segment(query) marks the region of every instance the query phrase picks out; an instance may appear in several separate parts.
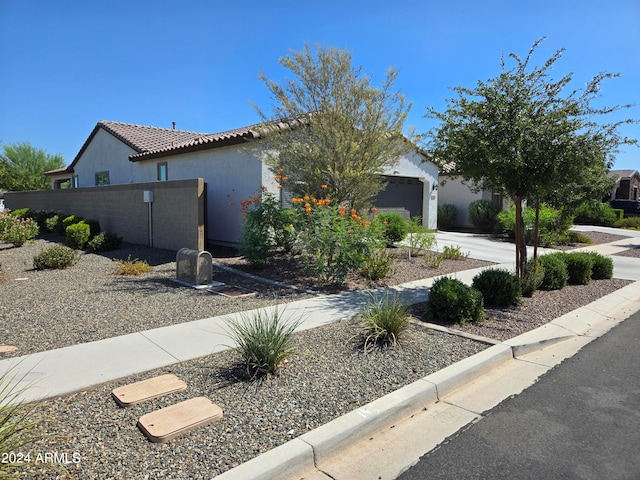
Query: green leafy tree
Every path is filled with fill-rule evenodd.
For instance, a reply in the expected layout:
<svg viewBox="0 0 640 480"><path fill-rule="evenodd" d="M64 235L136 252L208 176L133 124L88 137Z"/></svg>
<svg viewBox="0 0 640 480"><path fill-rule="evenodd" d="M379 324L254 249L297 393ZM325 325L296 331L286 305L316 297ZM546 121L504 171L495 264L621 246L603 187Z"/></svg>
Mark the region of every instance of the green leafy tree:
<svg viewBox="0 0 640 480"><path fill-rule="evenodd" d="M535 50L544 39L536 41L524 59L512 53L508 56L516 63L512 69L506 69L504 56L501 63L502 71L498 76L484 82L480 80L474 90L458 86L453 89L459 96L447 101L447 108L443 113L428 107L426 117L440 121L426 136L428 146L439 163L454 166L454 174L488 188L500 188L513 200L516 210L516 267L518 274L524 271L527 255L522 217L522 201L533 200L535 204L550 198L569 198L572 190L584 187L606 173L620 145L636 143L633 139L622 137L618 131L622 124L636 122L630 119L606 124L596 122L606 115L630 105L599 108L593 107L593 101L598 98L602 82L618 75L603 73L597 75L581 90L566 91L573 75L569 74L556 81L550 78L550 70L561 57L564 50L559 50L540 67L531 67L530 63Z"/></svg>
<svg viewBox="0 0 640 480"><path fill-rule="evenodd" d="M0 188L10 191L46 190L50 188L50 181L44 174L48 171L65 167L65 162L60 154L53 155L49 154L44 150L33 147L30 143L25 142L8 145L3 145L0 155Z"/></svg>
<svg viewBox="0 0 640 480"><path fill-rule="evenodd" d="M255 106L266 126L261 133L265 138L267 146L263 154L270 168L288 178L286 186L294 196L312 195L318 198L328 195L336 203L363 211L370 206L371 199L384 187L381 176L387 168L395 164L399 156L407 151L408 145L402 132L404 123L411 106L394 86L399 72L390 67L380 87L373 86L371 77L362 74L362 67L353 67L351 52L315 45L315 52L306 44L302 51L292 51L290 55L280 58L279 63L296 76L283 85L260 75L272 95L272 115Z"/></svg>

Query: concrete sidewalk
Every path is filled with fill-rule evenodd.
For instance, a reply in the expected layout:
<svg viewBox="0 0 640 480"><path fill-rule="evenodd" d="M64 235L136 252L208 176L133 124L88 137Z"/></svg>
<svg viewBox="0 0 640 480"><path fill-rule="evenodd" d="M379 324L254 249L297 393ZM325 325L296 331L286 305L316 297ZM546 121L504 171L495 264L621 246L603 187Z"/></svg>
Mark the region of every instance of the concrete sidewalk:
<svg viewBox="0 0 640 480"><path fill-rule="evenodd" d="M369 478L354 474L354 455L344 457L342 463L335 457L349 448L361 448L361 439L376 438L377 442L365 441L366 448L397 448L398 465L390 463L388 455L378 455L385 465L377 464L369 454L364 465L357 467L380 473L373 478L393 478L406 466L444 438L476 418L500 398L518 393L545 371L640 308L640 283L634 283L591 304L568 314L534 331L490 348L331 422L224 474L219 478L288 478L308 469L313 477L328 478L316 468L334 469L333 478ZM0 361L0 375L8 371L14 378L19 379L18 388L28 386L21 398L27 402L75 392L109 381L217 352L230 347L231 341L225 331L225 318L241 315L235 314L224 317L214 317ZM337 295L325 295L287 304L285 315L305 318L299 329L309 329L356 315L373 294L382 294L384 289L370 292L350 292ZM437 234L438 247L459 246L472 257L495 262L501 267L513 270L515 253L512 245L482 236L442 232ZM436 277L400 285L393 288L407 304L424 301ZM493 394L470 410L466 405L454 406L451 396L475 385ZM640 282L640 258L614 257L614 276ZM629 238L614 243L585 248L609 255L640 244L640 232L630 232ZM381 437L383 429L419 417L429 423L429 428L399 428ZM469 284L481 268L450 274ZM433 432L428 442L410 442L412 432ZM406 443L419 445L420 453ZM527 372L519 371L526 364ZM484 398L475 393L471 397Z"/></svg>

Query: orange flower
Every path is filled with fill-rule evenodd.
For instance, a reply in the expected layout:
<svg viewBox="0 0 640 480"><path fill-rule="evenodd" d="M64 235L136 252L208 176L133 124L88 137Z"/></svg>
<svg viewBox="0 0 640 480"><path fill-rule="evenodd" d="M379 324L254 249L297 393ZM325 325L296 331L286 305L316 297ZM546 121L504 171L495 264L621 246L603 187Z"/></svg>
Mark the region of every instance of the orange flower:
<svg viewBox="0 0 640 480"><path fill-rule="evenodd" d="M283 177L282 178L283 181L288 181L289 177L288 179L288 176L285 176Z"/></svg>
<svg viewBox="0 0 640 480"><path fill-rule="evenodd" d="M280 189L282 188L282 185L278 185L277 188Z"/></svg>
<svg viewBox="0 0 640 480"><path fill-rule="evenodd" d="M230 205L232 206L236 203L234 201L230 201L229 204Z"/></svg>
<svg viewBox="0 0 640 480"><path fill-rule="evenodd" d="M258 203L260 200L261 199L257 196L254 196L252 199L253 203Z"/></svg>
<svg viewBox="0 0 640 480"><path fill-rule="evenodd" d="M323 189L327 189L327 185L326 184L322 184L324 185L321 185L322 190Z"/></svg>
<svg viewBox="0 0 640 480"><path fill-rule="evenodd" d="M339 208L339 214L340 216L344 216L346 213L346 207L343 205L342 204Z"/></svg>
<svg viewBox="0 0 640 480"><path fill-rule="evenodd" d="M282 174L284 171L284 169L282 168L278 168L277 172L280 174Z"/></svg>
<svg viewBox="0 0 640 480"><path fill-rule="evenodd" d="M377 208L374 206L371 208L371 212L375 214L377 212Z"/></svg>

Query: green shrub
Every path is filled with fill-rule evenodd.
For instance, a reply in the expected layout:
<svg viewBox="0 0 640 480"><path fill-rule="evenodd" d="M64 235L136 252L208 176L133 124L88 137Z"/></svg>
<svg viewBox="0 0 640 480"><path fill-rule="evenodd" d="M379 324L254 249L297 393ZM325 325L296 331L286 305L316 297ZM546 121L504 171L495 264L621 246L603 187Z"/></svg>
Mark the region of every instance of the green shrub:
<svg viewBox="0 0 640 480"><path fill-rule="evenodd" d="M442 255L435 252L427 251L423 256L424 261L427 266L431 268L438 268L440 265L443 259L444 259Z"/></svg>
<svg viewBox="0 0 640 480"><path fill-rule="evenodd" d="M16 218L28 218L31 210L28 208L24 208L20 209L16 209L9 212L10 215Z"/></svg>
<svg viewBox="0 0 640 480"><path fill-rule="evenodd" d="M39 270L47 268L58 269L63 269L71 266L77 263L79 257L76 251L68 247L60 245L53 245L34 257L33 262L34 268Z"/></svg>
<svg viewBox="0 0 640 480"><path fill-rule="evenodd" d="M391 246L396 242L402 241L406 236L409 229L409 225L402 215L396 212L384 212L377 215L374 222L382 226L383 235L387 242L387 245Z"/></svg>
<svg viewBox="0 0 640 480"><path fill-rule="evenodd" d="M563 215L561 211L542 204L540 208L539 217L539 245L547 247L551 247L559 244L566 243L566 236L573 221L572 217ZM515 238L515 206L511 206L510 209L500 212L497 217L500 224L510 238ZM523 208L523 219L525 227L525 239L528 244L533 244L534 237L535 217L535 208Z"/></svg>
<svg viewBox="0 0 640 480"><path fill-rule="evenodd" d="M370 300L361 313L362 321L362 331L364 339L364 350L366 351L371 347L377 345L382 347L391 345L395 346L408 328L410 317L408 306L401 302L398 297L387 293L379 299Z"/></svg>
<svg viewBox="0 0 640 480"><path fill-rule="evenodd" d="M544 272L543 280L540 286L540 290L560 290L566 286L568 279L568 275L567 266L563 258L563 253L560 252L543 255L538 258L538 262L542 265Z"/></svg>
<svg viewBox="0 0 640 480"><path fill-rule="evenodd" d="M596 280L603 279L611 279L613 276L613 269L614 271L613 260L609 257L607 257L596 252L589 252L588 254L591 256L593 264L592 265L592 279Z"/></svg>
<svg viewBox="0 0 640 480"><path fill-rule="evenodd" d="M94 238L94 237L100 233L101 229L100 230L100 225L98 221L93 219L86 219L82 221L79 223L88 225L90 228L90 239Z"/></svg>
<svg viewBox="0 0 640 480"><path fill-rule="evenodd" d="M455 226L458 211L456 205L448 204L444 204L439 206L438 205L437 224L439 230L450 230Z"/></svg>
<svg viewBox="0 0 640 480"><path fill-rule="evenodd" d="M64 216L57 214L55 214L45 220L45 229L50 232L61 233L63 228L63 222Z"/></svg>
<svg viewBox="0 0 640 480"><path fill-rule="evenodd" d="M591 225L612 226L618 218L618 215L612 207L607 203L605 203L595 200L594 200L581 203L574 211L574 224Z"/></svg>
<svg viewBox="0 0 640 480"><path fill-rule="evenodd" d="M137 259L131 260L130 254L126 260L114 260L116 263L116 268L113 275L132 276L137 276L152 271L152 267L148 264L146 260L141 260Z"/></svg>
<svg viewBox="0 0 640 480"><path fill-rule="evenodd" d="M47 231L46 223L47 219L55 215L55 213L50 211L34 211L30 213L31 218L36 222L38 226L40 231Z"/></svg>
<svg viewBox="0 0 640 480"><path fill-rule="evenodd" d="M576 252L574 253L564 253L562 257L567 267L568 277L568 283L574 285L586 285L590 282L592 277L593 259L589 252Z"/></svg>
<svg viewBox="0 0 640 480"><path fill-rule="evenodd" d="M66 229L71 225L76 224L84 220L82 217L74 215L70 215L70 216L65 217L62 221L63 232L66 232Z"/></svg>
<svg viewBox="0 0 640 480"><path fill-rule="evenodd" d="M545 272L544 267L541 262L532 259L527 262L524 269L523 276L521 280L522 286L522 295L525 297L531 297L536 290L539 290L544 280L544 276Z"/></svg>
<svg viewBox="0 0 640 480"><path fill-rule="evenodd" d="M119 248L121 244L123 239L117 235L109 232L101 232L88 242L88 247L93 251L98 252L109 251L114 250Z"/></svg>
<svg viewBox="0 0 640 480"><path fill-rule="evenodd" d="M494 233L498 228L499 224L497 216L500 213L501 209L500 205L490 200L477 200L469 203L469 220L476 230L482 233Z"/></svg>
<svg viewBox="0 0 640 480"><path fill-rule="evenodd" d="M283 316L284 312L276 306L273 311L259 310L249 313L240 313L240 319L228 319L226 322L229 328L229 335L235 344L235 349L241 356L249 374L252 378L263 375L275 375L282 363L292 357L297 351L293 336L296 328L302 323L302 319L290 320L285 320Z"/></svg>
<svg viewBox="0 0 640 480"><path fill-rule="evenodd" d="M370 251L369 255L365 256L361 270L362 275L369 280L376 281L386 277L389 273L396 257L396 255L384 248L377 248Z"/></svg>
<svg viewBox="0 0 640 480"><path fill-rule="evenodd" d="M632 229L636 230L640 229L640 217L627 217L616 221L613 226L617 228Z"/></svg>
<svg viewBox="0 0 640 480"><path fill-rule="evenodd" d="M506 306L517 306L521 303L520 299L522 292L521 280L515 275L503 269L486 269L474 277L472 283L472 287L482 293L485 305Z"/></svg>
<svg viewBox="0 0 640 480"><path fill-rule="evenodd" d="M408 226L408 231L406 239L408 244L408 253L409 257L415 256L424 250L432 249L436 244L436 238L435 233L423 226L421 217L416 216L410 219Z"/></svg>
<svg viewBox="0 0 640 480"><path fill-rule="evenodd" d="M441 255L443 259L459 260L463 259L468 258L470 252L463 253L459 246L445 246Z"/></svg>
<svg viewBox="0 0 640 480"><path fill-rule="evenodd" d="M89 240L90 236L90 227L87 223L80 222L68 226L65 231L66 239L66 243L68 247L78 250L82 250Z"/></svg>
<svg viewBox="0 0 640 480"><path fill-rule="evenodd" d="M483 320L485 315L482 294L478 291L466 285L459 280L447 277L442 277L435 281L430 291L429 298L426 305L426 312L430 317L435 318L448 322L454 322L464 324L473 321L479 321Z"/></svg>
<svg viewBox="0 0 640 480"><path fill-rule="evenodd" d="M585 235L579 232L573 230L569 230L567 233L567 243L574 243L591 244L593 243L591 239Z"/></svg>
<svg viewBox="0 0 640 480"><path fill-rule="evenodd" d="M616 216L616 221L618 220L622 220L624 217L624 211L623 209L619 209L613 208L612 210Z"/></svg>

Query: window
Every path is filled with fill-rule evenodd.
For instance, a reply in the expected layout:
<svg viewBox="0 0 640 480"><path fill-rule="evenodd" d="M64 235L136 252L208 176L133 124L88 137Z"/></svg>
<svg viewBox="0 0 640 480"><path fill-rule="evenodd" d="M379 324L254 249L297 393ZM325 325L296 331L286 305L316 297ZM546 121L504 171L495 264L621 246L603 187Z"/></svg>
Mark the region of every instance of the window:
<svg viewBox="0 0 640 480"><path fill-rule="evenodd" d="M157 180L160 181L167 181L168 177L168 171L167 162L161 162L157 164Z"/></svg>
<svg viewBox="0 0 640 480"><path fill-rule="evenodd" d="M103 172L97 172L95 176L95 185L98 186L108 185L110 184L109 179L109 173L110 172L107 171Z"/></svg>

